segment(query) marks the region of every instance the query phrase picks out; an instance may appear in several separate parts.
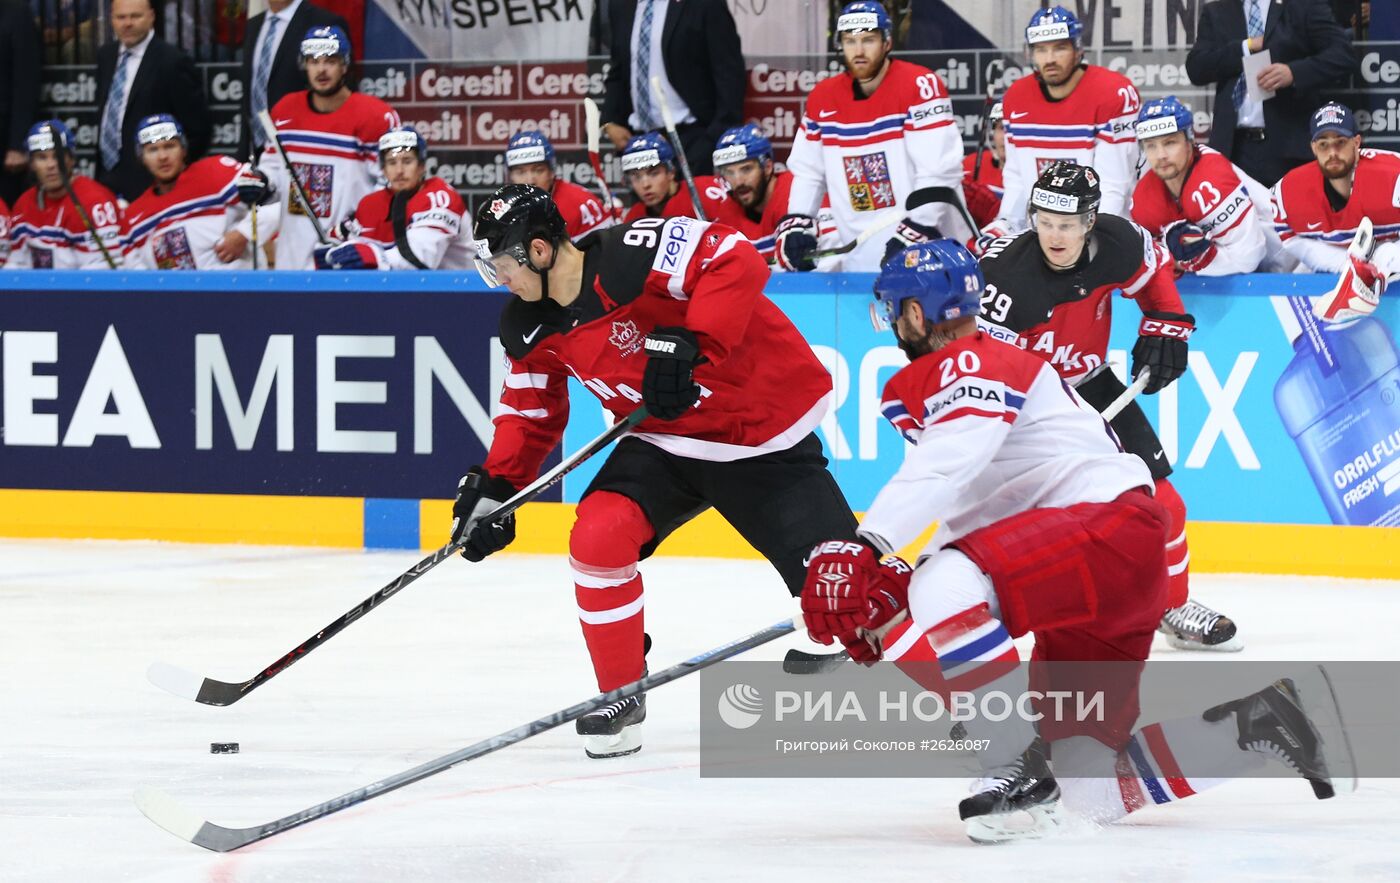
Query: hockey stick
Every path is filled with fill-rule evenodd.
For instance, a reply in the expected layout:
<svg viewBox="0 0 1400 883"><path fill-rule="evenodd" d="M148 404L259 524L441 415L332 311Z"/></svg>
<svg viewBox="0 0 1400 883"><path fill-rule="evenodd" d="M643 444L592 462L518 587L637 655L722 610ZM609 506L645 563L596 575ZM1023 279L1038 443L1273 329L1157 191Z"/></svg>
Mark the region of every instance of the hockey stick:
<svg viewBox="0 0 1400 883"><path fill-rule="evenodd" d="M988 132L987 128L991 110L995 103L995 91L993 83L989 82L987 88L983 109L979 120L978 135L978 145L974 164L973 181L980 181L980 171L986 146Z"/></svg>
<svg viewBox="0 0 1400 883"><path fill-rule="evenodd" d="M259 247L257 217L258 204L254 203L250 209L252 269L255 271L259 270L259 258L258 253ZM250 153L249 166L255 166L257 158L256 148L252 148Z"/></svg>
<svg viewBox="0 0 1400 883"><path fill-rule="evenodd" d="M430 268L420 260L413 251L407 237L407 227L406 210L407 204L416 191L401 190L393 194L389 210L391 226L395 240L395 245L401 257L417 268L426 270Z"/></svg>
<svg viewBox="0 0 1400 883"><path fill-rule="evenodd" d="M1132 384L1102 411L1101 414L1105 422L1110 422L1118 416L1142 391L1150 380L1150 371L1144 367L1139 373Z"/></svg>
<svg viewBox="0 0 1400 883"><path fill-rule="evenodd" d="M962 212L967 213L952 188L944 186L924 188L911 192L905 203L905 215L894 215L862 232L852 241L837 247L817 251L812 254L813 260L849 253L853 251L883 231L901 222L908 213L924 205L934 203L948 203L960 207ZM769 263L776 263L776 258L772 258Z"/></svg>
<svg viewBox="0 0 1400 883"><path fill-rule="evenodd" d="M146 674L152 683L171 693L206 705L225 706L233 704L333 637L349 625L459 551L464 543L445 544L247 681L233 683L208 678L162 662L153 663ZM484 521L499 521L562 480L564 476L629 431L648 416L645 405L639 407L588 444L484 517Z"/></svg>
<svg viewBox="0 0 1400 883"><path fill-rule="evenodd" d="M603 200L605 210L616 220L620 220L608 185L604 176L599 152L601 137L601 118L599 109L595 101L590 97L584 97L587 146L590 163L594 172L600 195Z"/></svg>
<svg viewBox="0 0 1400 883"><path fill-rule="evenodd" d="M265 824L242 828L229 828L206 821L157 789L142 786L134 795L135 804L148 819L178 837L212 851L227 852L267 838L398 789L558 727L605 706L644 693L801 629L801 618L786 619L751 634L702 653L683 662L629 684L535 720L319 804Z"/></svg>
<svg viewBox="0 0 1400 883"><path fill-rule="evenodd" d="M699 193L673 119L670 112L669 104L662 90L659 76L652 76L651 81L652 89L658 101L669 140L676 155L698 220L703 221L708 220L705 215Z"/></svg>
<svg viewBox="0 0 1400 883"><path fill-rule="evenodd" d="M294 193L312 224L320 245L332 245L321 225L307 194L285 148L282 144L269 113L263 109L257 113L258 120L269 142L275 146L286 168Z"/></svg>
<svg viewBox="0 0 1400 883"><path fill-rule="evenodd" d="M66 149L61 147L62 142L52 126L47 126L49 135L55 146L55 156L62 186L73 204L78 215L110 269L117 270L117 264L103 242L95 225L72 186L71 172L68 168L65 158L72 155Z"/></svg>

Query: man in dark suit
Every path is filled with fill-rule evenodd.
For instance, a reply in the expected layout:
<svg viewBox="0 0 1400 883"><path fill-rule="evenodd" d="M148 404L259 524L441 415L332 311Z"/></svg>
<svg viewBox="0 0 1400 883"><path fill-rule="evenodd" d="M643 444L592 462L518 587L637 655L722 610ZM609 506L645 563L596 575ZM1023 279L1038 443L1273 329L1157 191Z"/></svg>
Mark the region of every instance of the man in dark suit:
<svg viewBox="0 0 1400 883"><path fill-rule="evenodd" d="M23 0L0 0L0 152L3 156L3 171L0 175L0 199L11 205L25 188L28 157L26 134L37 113L40 79L40 40L28 3Z"/></svg>
<svg viewBox="0 0 1400 883"><path fill-rule="evenodd" d="M604 131L620 153L632 136L663 127L662 113L649 78L659 76L690 167L696 175L712 173L712 149L722 133L742 122L746 75L738 32L726 0L607 0L611 60L602 112Z"/></svg>
<svg viewBox="0 0 1400 883"><path fill-rule="evenodd" d="M184 125L191 160L202 156L208 148L211 123L199 73L187 53L154 35L155 13L151 0L112 0L111 21L116 40L99 47L97 58L99 127L98 181L129 202L150 186L151 177L135 150L136 125L147 115L169 113Z"/></svg>
<svg viewBox="0 0 1400 883"><path fill-rule="evenodd" d="M1261 183L1272 186L1291 168L1312 161L1309 140L1309 114L1324 101L1318 93L1327 87L1341 85L1358 64L1347 34L1336 22L1327 0L1215 0L1203 8L1196 39L1185 63L1192 84L1216 83L1212 134L1208 143ZM1272 63L1257 76L1260 88L1277 93L1273 98L1260 102L1250 99L1242 79L1244 54L1269 50Z"/></svg>
<svg viewBox="0 0 1400 883"><path fill-rule="evenodd" d="M315 27L336 26L349 34L349 27L344 18L304 0L268 0L267 10L249 19L245 32L242 54L242 80L245 86L241 110L243 118L238 156L247 159L253 146L262 148L265 138L253 115L262 110L270 110L286 94L307 88L306 76L300 65L300 44L307 31Z"/></svg>

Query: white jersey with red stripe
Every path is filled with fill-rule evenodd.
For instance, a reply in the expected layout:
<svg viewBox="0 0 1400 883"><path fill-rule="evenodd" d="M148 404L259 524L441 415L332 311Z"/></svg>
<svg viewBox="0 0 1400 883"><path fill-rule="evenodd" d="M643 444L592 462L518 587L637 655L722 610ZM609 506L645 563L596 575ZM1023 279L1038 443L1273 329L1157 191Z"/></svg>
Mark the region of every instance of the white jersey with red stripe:
<svg viewBox="0 0 1400 883"><path fill-rule="evenodd" d="M1334 208L1332 188L1325 180L1317 163L1311 162L1290 171L1275 185L1273 193L1274 224L1286 250L1315 272L1340 272L1347 264L1346 251L1363 216L1371 219L1377 244L1373 261L1387 275L1400 274L1400 154L1367 148L1360 151L1353 174L1351 196L1338 208Z"/></svg>
<svg viewBox="0 0 1400 883"><path fill-rule="evenodd" d="M1007 232L1017 232L1028 227L1026 212L1031 189L1043 170L1057 159L1093 167L1099 177L1102 195L1099 212L1129 217L1129 200L1137 179L1138 151L1133 127L1141 102L1137 89L1128 78L1100 66L1085 65L1082 77L1068 97L1058 100L1050 98L1037 74L1020 78L1008 88L1003 99L1004 124L1006 129L1002 209L995 225Z"/></svg>
<svg viewBox="0 0 1400 883"><path fill-rule="evenodd" d="M936 521L940 527L926 551L932 552L969 532L1031 509L1110 501L1132 488L1151 488L1152 478L1141 458L1123 452L1116 437L1097 411L1087 404L1041 359L979 331L914 360L886 383L881 412L913 445L896 475L880 490L858 530L888 552L903 548Z"/></svg>
<svg viewBox="0 0 1400 883"><path fill-rule="evenodd" d="M251 267L251 251L228 263L220 261L213 248L246 213L234 184L242 164L228 156L206 157L185 169L166 193L158 193L153 185L127 207L126 263L131 269L245 269Z"/></svg>
<svg viewBox="0 0 1400 883"><path fill-rule="evenodd" d="M907 213L904 204L912 191L930 187L949 187L956 198L960 192L962 143L948 91L942 79L927 68L897 59L889 62L889 70L872 96L857 98L854 80L847 72L821 81L810 92L787 165L794 175L789 201L791 213L816 216L824 194L829 197L840 241L850 242L867 230L908 216L919 223L939 228L945 235L966 239L960 213L947 203L931 203ZM840 268L849 271L878 271L889 236L876 235L844 257Z"/></svg>
<svg viewBox="0 0 1400 883"><path fill-rule="evenodd" d="M339 109L324 114L311 107L309 91L300 91L285 95L270 112L281 142L325 232L351 216L364 196L384 184L378 160L378 138L389 128L400 125L398 114L382 100L354 91ZM258 165L277 191L274 203L258 208L259 238L265 241L276 233L276 268L314 270L313 250L319 245L314 227L295 193L280 153L269 143ZM251 238L251 226L240 226L240 231Z"/></svg>
<svg viewBox="0 0 1400 883"><path fill-rule="evenodd" d="M556 177L550 195L565 221L567 233L571 240L576 243L589 234L614 225L617 221L611 210L603 206L598 196L581 186Z"/></svg>
<svg viewBox="0 0 1400 883"><path fill-rule="evenodd" d="M1166 228L1179 220L1199 226L1216 249L1215 258L1195 272L1205 277L1239 273L1287 271L1293 261L1282 261L1282 245L1273 227L1270 190L1253 179L1218 152L1207 146L1195 146L1196 156L1186 174L1180 198L1174 195L1158 175L1150 171L1137 183L1131 205L1132 220L1160 240Z"/></svg>
<svg viewBox="0 0 1400 883"><path fill-rule="evenodd" d="M413 256L427 269L467 269L473 266L474 251L470 235L470 221L466 217L466 206L459 194L440 177L429 177L407 201L404 214L404 237ZM399 247L391 216L393 192L383 187L360 200L355 216L359 229L356 237L373 243L383 251L382 270L411 270L420 269Z"/></svg>
<svg viewBox="0 0 1400 883"><path fill-rule="evenodd" d="M109 266L83 219L66 192L56 199L42 195L36 186L20 196L10 215L10 252L6 267L13 269L105 269ZM88 214L109 254L118 267L122 266L122 242L124 227L124 216L110 190L87 176L74 176L71 180L72 189Z"/></svg>
<svg viewBox="0 0 1400 883"><path fill-rule="evenodd" d="M790 448L814 430L829 407L832 379L793 324L763 293L768 267L749 241L729 226L686 218L645 218L604 230L583 241L584 266L578 298L566 308L551 300L527 302L513 296L501 314L500 337L509 367L495 419L496 432L484 468L520 488L535 478L547 454L557 445L568 419L568 378L578 379L619 419L631 413L641 402L642 377L648 358L641 345L653 329L681 326L694 333L707 362L695 366L694 377L702 392L696 405L675 421L644 420L633 434L677 456L725 463Z"/></svg>
<svg viewBox="0 0 1400 883"><path fill-rule="evenodd" d="M8 205L0 198L0 267L4 267L6 263L10 250L9 233L9 223L10 211Z"/></svg>

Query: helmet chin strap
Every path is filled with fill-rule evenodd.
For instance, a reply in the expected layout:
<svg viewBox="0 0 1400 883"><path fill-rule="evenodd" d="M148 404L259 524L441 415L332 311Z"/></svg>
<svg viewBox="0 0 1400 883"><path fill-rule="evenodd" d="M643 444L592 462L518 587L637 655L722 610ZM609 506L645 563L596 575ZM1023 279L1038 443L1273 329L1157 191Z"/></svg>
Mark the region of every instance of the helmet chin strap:
<svg viewBox="0 0 1400 883"><path fill-rule="evenodd" d="M541 287L542 299L549 299L549 273L553 268L557 260L559 249L557 244L551 243L552 251L549 263L542 268L536 266L530 256L529 247L536 240L550 241L541 236L534 236L527 241L526 266L541 277Z"/></svg>

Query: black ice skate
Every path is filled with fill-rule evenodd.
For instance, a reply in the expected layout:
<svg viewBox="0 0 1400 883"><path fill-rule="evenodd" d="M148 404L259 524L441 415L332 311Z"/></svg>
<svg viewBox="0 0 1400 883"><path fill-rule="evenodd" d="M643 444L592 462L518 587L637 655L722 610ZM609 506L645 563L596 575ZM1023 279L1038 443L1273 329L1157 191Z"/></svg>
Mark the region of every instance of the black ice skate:
<svg viewBox="0 0 1400 883"><path fill-rule="evenodd" d="M613 703L581 717L576 722L576 732L585 737L585 751L588 757L596 759L624 756L638 752L641 747L640 725L646 718L645 693Z"/></svg>
<svg viewBox="0 0 1400 883"><path fill-rule="evenodd" d="M1355 767L1349 743L1342 725L1339 708L1325 672L1319 667L1320 678L1308 678L1307 685L1308 698L1303 696L1293 679L1285 678L1254 694L1215 706L1202 713L1205 721L1216 722L1234 714L1239 733L1237 743L1242 750L1254 751L1282 763L1308 781L1317 799L1333 798L1338 786L1348 791L1355 788ZM1335 768L1329 770L1329 759Z"/></svg>
<svg viewBox="0 0 1400 883"><path fill-rule="evenodd" d="M989 770L974 786L974 795L959 802L959 815L965 821L968 837L976 843L999 843L1017 840L1042 838L1054 832L1063 822L1059 787L1050 770L1043 741L1037 737L1019 758L1005 766Z"/></svg>
<svg viewBox="0 0 1400 883"><path fill-rule="evenodd" d="M1224 652L1238 652L1244 648L1244 643L1237 635L1236 625L1231 619L1192 599L1183 606L1166 611L1159 624L1158 630L1167 636L1167 642L1176 649Z"/></svg>

